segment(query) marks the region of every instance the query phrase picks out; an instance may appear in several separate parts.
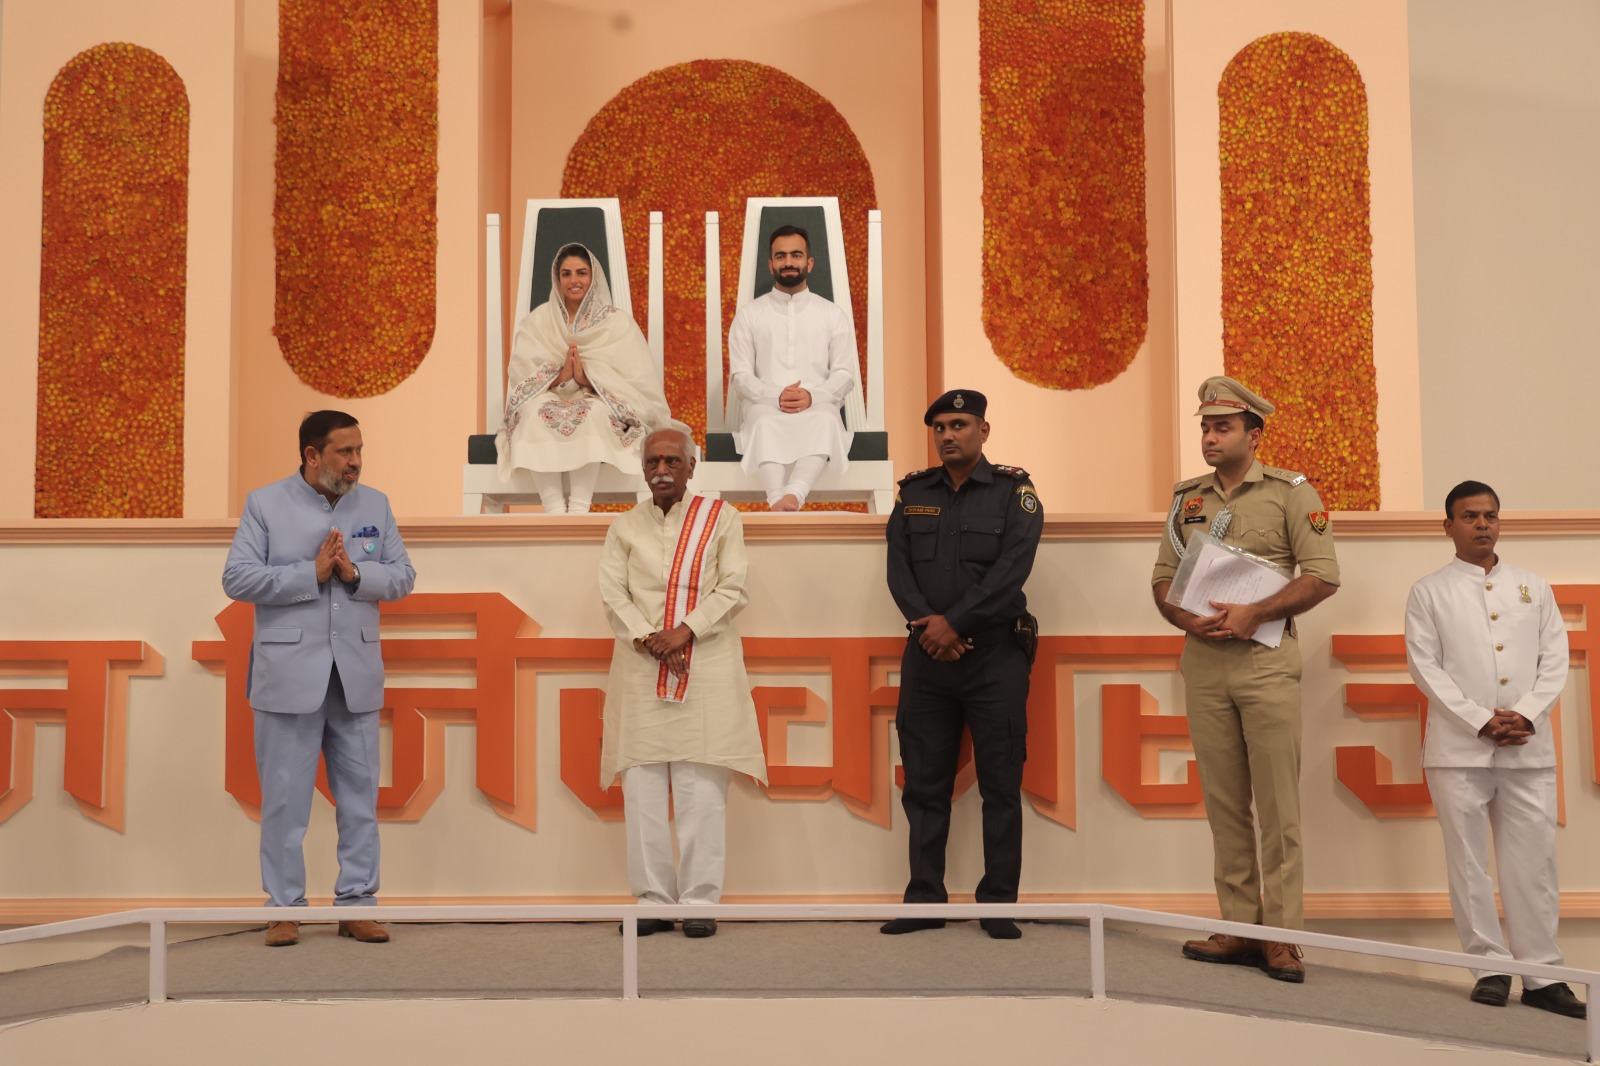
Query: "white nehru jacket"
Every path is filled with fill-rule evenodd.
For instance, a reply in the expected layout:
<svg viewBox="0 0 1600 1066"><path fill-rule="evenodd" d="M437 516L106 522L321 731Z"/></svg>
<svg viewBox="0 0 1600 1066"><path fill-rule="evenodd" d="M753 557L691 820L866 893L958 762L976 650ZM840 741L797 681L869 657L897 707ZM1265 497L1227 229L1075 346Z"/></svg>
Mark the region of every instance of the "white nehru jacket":
<svg viewBox="0 0 1600 1066"><path fill-rule="evenodd" d="M1406 610L1405 636L1409 671L1430 702L1422 757L1424 767L1491 767L1513 769L1553 767L1557 761L1548 712L1565 686L1569 656L1566 630L1549 584L1537 574L1499 561L1487 574L1482 567L1457 559L1415 583ZM1526 745L1498 746L1477 734L1498 708L1515 711L1533 723L1535 732Z"/></svg>

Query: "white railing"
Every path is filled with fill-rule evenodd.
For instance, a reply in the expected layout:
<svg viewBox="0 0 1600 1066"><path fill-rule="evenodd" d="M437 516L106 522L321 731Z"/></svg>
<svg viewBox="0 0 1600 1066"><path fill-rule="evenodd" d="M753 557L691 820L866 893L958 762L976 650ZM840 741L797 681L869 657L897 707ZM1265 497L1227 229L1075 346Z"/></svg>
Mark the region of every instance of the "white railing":
<svg viewBox="0 0 1600 1066"><path fill-rule="evenodd" d="M877 920L898 917L965 919L1008 917L1025 920L1087 919L1089 923L1091 997L1105 1000L1105 924L1108 920L1261 939L1274 939L1307 947L1470 969L1485 967L1481 956L1304 931L1261 926L1104 904L763 904L655 905L615 903L594 905L305 907L292 909L262 907L208 908L150 908L1 931L0 946L132 925L149 925L150 949L148 1002L167 1001L167 924L262 923L273 920L328 922L355 918L402 922L531 921L619 921L622 926L623 1000L639 999L637 919L680 919L693 917L735 920ZM1497 972L1581 985L1587 1002L1600 981L1599 971L1495 959L1491 967ZM1589 1011L1586 1032L1587 1061L1594 1062L1600 1046L1600 1011Z"/></svg>

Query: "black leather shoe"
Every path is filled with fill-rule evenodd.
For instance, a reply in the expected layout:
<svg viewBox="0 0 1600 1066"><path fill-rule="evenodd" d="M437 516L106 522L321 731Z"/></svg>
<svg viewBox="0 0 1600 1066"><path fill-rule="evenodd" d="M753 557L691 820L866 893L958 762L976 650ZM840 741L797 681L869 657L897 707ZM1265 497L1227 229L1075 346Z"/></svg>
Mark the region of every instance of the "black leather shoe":
<svg viewBox="0 0 1600 1066"><path fill-rule="evenodd" d="M1568 986L1564 983L1556 983L1536 989L1528 989L1525 985L1520 997L1523 1004L1574 1018L1586 1018L1587 1013L1585 1004L1577 999Z"/></svg>
<svg viewBox="0 0 1600 1066"><path fill-rule="evenodd" d="M673 928L673 921L654 918L642 918L637 920L637 935L641 937L660 932L670 932ZM619 933L625 933L625 922L619 925Z"/></svg>
<svg viewBox="0 0 1600 1066"><path fill-rule="evenodd" d="M1007 918L992 918L988 919L980 919L980 926L991 938L999 940L1011 940L1020 939L1022 934L1014 920Z"/></svg>
<svg viewBox="0 0 1600 1066"><path fill-rule="evenodd" d="M717 930L717 922L713 919L693 918L684 920L682 924L682 931L685 936L691 938L707 938L715 935Z"/></svg>
<svg viewBox="0 0 1600 1066"><path fill-rule="evenodd" d="M890 935L897 935L926 930L941 929L945 927L946 922L942 919L908 918L897 918L884 923L880 928L880 933Z"/></svg>
<svg viewBox="0 0 1600 1066"><path fill-rule="evenodd" d="M1507 975L1490 975L1477 980L1468 998L1473 1002L1498 1007L1504 1007L1508 1000L1512 979Z"/></svg>

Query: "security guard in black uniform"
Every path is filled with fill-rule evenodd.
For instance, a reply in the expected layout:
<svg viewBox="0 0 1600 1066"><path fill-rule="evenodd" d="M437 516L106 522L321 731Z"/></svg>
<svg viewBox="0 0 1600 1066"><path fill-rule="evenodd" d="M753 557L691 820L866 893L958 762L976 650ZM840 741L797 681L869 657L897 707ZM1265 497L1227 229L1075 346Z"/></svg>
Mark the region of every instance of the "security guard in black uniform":
<svg viewBox="0 0 1600 1066"><path fill-rule="evenodd" d="M954 390L938 398L924 414L943 465L902 478L887 529L888 585L911 631L903 657L896 724L905 779L902 801L909 825L910 878L903 899L908 903L946 903L945 851L963 725L971 732L982 808L985 873L976 890L976 902L1015 902L1020 878L1022 826L1021 788L1027 727L1026 704L1037 629L1021 589L1031 570L1042 529L1043 511L1025 470L991 464L981 453L989 434L985 396L972 390ZM944 927L943 919L900 917L883 925L880 932L894 934ZM982 919L983 930L996 939L1016 939L1022 934L1010 918Z"/></svg>

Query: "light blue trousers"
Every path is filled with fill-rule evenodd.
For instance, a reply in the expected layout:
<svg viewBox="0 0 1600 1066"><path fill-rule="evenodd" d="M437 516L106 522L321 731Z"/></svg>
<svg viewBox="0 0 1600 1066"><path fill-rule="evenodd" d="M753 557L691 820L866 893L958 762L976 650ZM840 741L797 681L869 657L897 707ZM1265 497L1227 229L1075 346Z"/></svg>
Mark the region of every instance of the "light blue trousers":
<svg viewBox="0 0 1600 1066"><path fill-rule="evenodd" d="M374 905L379 883L379 837L376 805L380 774L378 713L350 713L337 669L333 670L324 704L309 715L255 711L255 751L262 792L260 854L263 885L270 906L306 906L306 874L303 849L315 786L319 754L324 755L336 808L339 872L335 886L334 905Z"/></svg>

